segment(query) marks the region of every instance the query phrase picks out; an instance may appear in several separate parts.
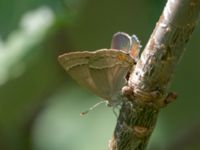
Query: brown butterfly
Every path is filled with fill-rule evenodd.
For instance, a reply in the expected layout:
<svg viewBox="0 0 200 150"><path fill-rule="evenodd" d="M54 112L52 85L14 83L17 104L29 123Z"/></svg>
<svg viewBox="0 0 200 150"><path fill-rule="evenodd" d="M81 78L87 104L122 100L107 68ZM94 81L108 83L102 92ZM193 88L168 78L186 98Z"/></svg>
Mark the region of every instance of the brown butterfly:
<svg viewBox="0 0 200 150"><path fill-rule="evenodd" d="M111 49L102 49L91 52L90 51L72 52L63 54L58 57L59 62L70 76L81 85L87 88L95 94L108 102L108 105L112 106L118 103L118 97L121 96L121 89L127 82L125 78L127 74L130 70L134 68L134 64L139 58L141 45L137 37L134 34L131 38L128 34L122 32L118 32L113 36L111 44Z"/></svg>

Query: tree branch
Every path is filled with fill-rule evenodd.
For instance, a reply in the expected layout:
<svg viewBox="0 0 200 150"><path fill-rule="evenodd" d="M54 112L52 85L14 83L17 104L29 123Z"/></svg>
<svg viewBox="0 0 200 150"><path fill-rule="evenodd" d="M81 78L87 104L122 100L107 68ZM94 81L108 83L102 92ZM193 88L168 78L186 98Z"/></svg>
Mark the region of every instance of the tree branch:
<svg viewBox="0 0 200 150"><path fill-rule="evenodd" d="M167 94L167 88L173 72L184 51L184 48L190 37L194 29L197 24L200 11L200 0L168 0L163 12L141 56L141 57L134 70L131 74L128 83L128 89L132 91L132 94L126 94L131 92L125 92L128 100L123 103L114 133L113 137L109 144L109 150L142 150L146 148L147 144L155 126L156 122L159 112L160 108L164 107L169 102L170 98L174 98L175 95L173 93Z"/></svg>

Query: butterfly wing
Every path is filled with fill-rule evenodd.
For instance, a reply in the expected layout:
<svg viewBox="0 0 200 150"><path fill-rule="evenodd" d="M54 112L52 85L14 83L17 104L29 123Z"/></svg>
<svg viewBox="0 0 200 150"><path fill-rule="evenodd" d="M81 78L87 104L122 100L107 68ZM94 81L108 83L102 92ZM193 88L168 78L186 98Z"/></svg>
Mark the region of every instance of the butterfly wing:
<svg viewBox="0 0 200 150"><path fill-rule="evenodd" d="M122 32L118 32L114 34L112 40L111 44L111 48L115 49L122 50L128 53L130 49L132 44L132 40L130 36L126 33Z"/></svg>
<svg viewBox="0 0 200 150"><path fill-rule="evenodd" d="M130 55L134 60L138 61L140 56L141 51L141 47L142 47L139 40L136 35L134 35L131 37L132 43L129 54L130 54Z"/></svg>
<svg viewBox="0 0 200 150"><path fill-rule="evenodd" d="M131 37L126 33L122 32L118 32L114 34L112 40L111 44L111 48L125 51L125 52L129 53L129 54L135 61L139 61L138 60L140 56L141 51L141 47L142 47L139 40L136 35L134 35Z"/></svg>
<svg viewBox="0 0 200 150"><path fill-rule="evenodd" d="M125 77L127 73L131 68L133 64L133 60L132 59L128 54L123 51L118 50L114 50L108 49L109 50L98 51L97 53L98 57L94 56L96 57L91 58L90 63L90 72L94 82L98 88L98 91L101 91L101 98L103 94L105 98L106 96L107 98L105 99L112 99L113 95L120 92L122 87L124 86L126 82Z"/></svg>
<svg viewBox="0 0 200 150"><path fill-rule="evenodd" d="M97 95L103 98L104 99L111 101L113 95L117 92L121 91L121 89L126 82L124 77L125 77L127 73L131 68L133 64L133 61L131 57L124 52L119 50L109 49L101 49L103 50L98 50L94 52L86 52L88 51L80 52L76 52L68 53L61 55L58 59L60 63L63 67L74 80L75 80L81 85L87 88Z"/></svg>

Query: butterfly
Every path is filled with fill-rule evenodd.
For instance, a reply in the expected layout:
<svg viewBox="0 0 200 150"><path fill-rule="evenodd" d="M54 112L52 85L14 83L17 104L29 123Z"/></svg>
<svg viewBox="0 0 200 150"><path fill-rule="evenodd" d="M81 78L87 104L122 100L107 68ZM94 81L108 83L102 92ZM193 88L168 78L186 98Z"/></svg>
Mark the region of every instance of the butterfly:
<svg viewBox="0 0 200 150"><path fill-rule="evenodd" d="M127 83L126 77L127 73L131 71L134 67L136 61L138 61L141 49L140 41L138 39L135 35L131 36L123 32L118 32L112 36L111 49L103 49L92 51L71 52L63 54L58 57L58 60L61 65L71 77L81 85L86 88L93 92L93 93L107 101L109 106L112 106L118 103L118 97L122 95L121 90L123 86Z"/></svg>

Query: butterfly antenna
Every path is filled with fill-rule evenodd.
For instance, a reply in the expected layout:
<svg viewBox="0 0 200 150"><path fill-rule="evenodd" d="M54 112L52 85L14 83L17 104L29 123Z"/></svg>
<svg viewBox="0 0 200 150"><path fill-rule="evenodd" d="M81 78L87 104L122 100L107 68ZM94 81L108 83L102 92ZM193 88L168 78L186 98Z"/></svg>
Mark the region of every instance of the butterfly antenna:
<svg viewBox="0 0 200 150"><path fill-rule="evenodd" d="M112 110L116 118L118 118L118 114L116 110L117 109L119 109L117 107L113 107L113 109Z"/></svg>
<svg viewBox="0 0 200 150"><path fill-rule="evenodd" d="M84 116L85 115L94 109L98 106L103 103L107 103L107 101L105 100L103 101L101 101L97 103L91 107L87 110L83 112L80 113L80 116Z"/></svg>

